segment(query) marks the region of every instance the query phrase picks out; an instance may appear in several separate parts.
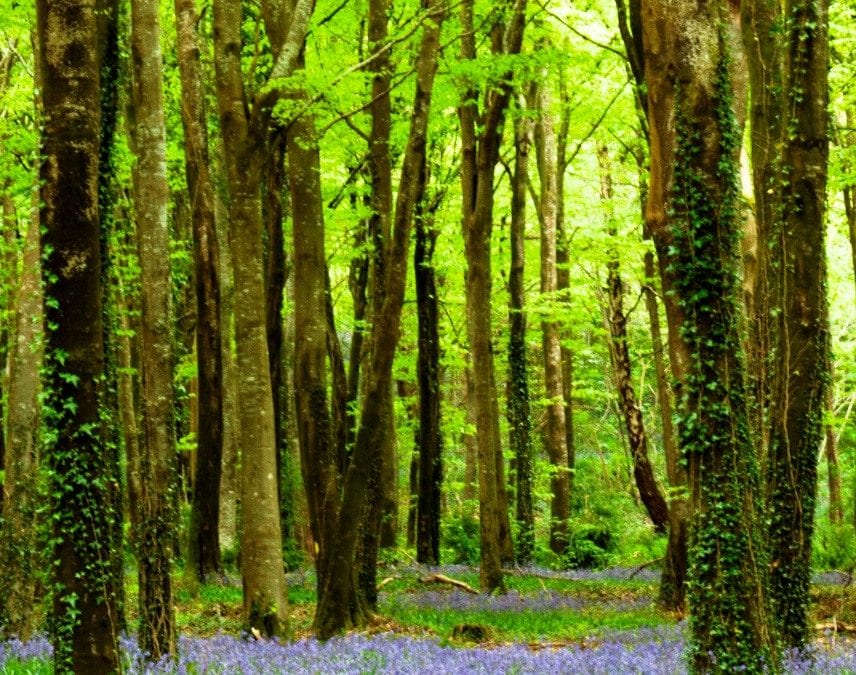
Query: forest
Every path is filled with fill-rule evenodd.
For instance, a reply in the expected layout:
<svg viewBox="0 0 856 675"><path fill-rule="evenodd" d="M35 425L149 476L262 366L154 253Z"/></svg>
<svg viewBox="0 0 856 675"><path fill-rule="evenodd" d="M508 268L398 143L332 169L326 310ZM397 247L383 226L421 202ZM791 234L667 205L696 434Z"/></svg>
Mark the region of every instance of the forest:
<svg viewBox="0 0 856 675"><path fill-rule="evenodd" d="M145 0L0 0L0 673L855 673L856 665L856 0Z"/></svg>

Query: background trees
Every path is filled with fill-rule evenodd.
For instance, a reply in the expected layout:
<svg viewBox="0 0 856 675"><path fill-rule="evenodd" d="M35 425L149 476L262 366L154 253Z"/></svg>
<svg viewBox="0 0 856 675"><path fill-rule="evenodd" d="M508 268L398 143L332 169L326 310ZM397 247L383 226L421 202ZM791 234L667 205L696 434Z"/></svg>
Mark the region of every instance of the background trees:
<svg viewBox="0 0 856 675"><path fill-rule="evenodd" d="M63 60L71 69L122 65L130 78L86 79L87 111L60 95L33 103L34 72L60 72L38 64L26 43L27 20L2 27L0 187L3 205L0 283L4 498L4 583L24 593L0 618L6 630L26 630L12 615L39 587L27 584L24 524L40 455L52 477L62 433L36 438L36 411L50 426L84 413L93 446L82 472L112 505L119 487L113 452L127 462L128 513L137 556L168 571L175 525L188 575L211 580L237 559L245 585L247 626L267 635L286 631L284 565L315 562L320 600L314 626L323 637L364 621L374 608L376 585L381 541L396 542L396 510L410 498L407 471L414 466L416 558L480 563L483 591L502 589L504 565L516 559L561 567L668 558L663 600L681 612L688 508L696 512L693 574L726 602L694 600L700 634L727 615L750 636L734 663L762 654L769 643L764 605L742 602L765 588L763 550L772 555L774 587L798 589L780 607L794 608L792 643L799 644L814 512L825 512L836 481L813 496L821 421L829 428L830 471L842 473L844 513L852 512L853 272L848 242L852 219L852 82L840 73L850 61L847 22L832 23L830 102L825 100L825 7L744 2L742 32L726 5L706 7L690 31L658 3L595 3L587 8L480 2L250 3L216 0L212 13L182 1L171 7L133 2L130 59ZM69 195L46 181L42 219L48 299L48 372L61 371L36 408L38 345L36 234L32 209L38 114L45 117L45 158L73 146L102 152L95 176L113 197L77 219L109 269L73 295L81 310L54 316L75 266L51 258L72 231L50 221ZM101 341L83 354L112 366L88 365L103 401L67 393L82 386L51 339L102 308ZM146 610L162 605L149 648L171 651L167 574L140 598ZM816 559L844 565L851 526L837 517L814 541ZM218 515L235 509L219 482L240 471L239 543L218 542ZM756 182L739 190L734 180L747 80L752 85L747 140ZM50 106L68 106L99 134L70 139ZM728 559L708 561L709 548L734 543L719 536L733 524L738 541ZM793 18L793 31L757 42L780 12ZM769 532L751 520L769 506L783 519ZM679 414L683 464L674 449L670 395ZM827 331L838 367L825 396ZM89 164L68 180L88 201ZM712 628L697 653L728 648ZM825 185L827 110L835 144ZM111 446L108 420L121 427L122 448ZM92 7L67 5L75 26ZM228 377L233 360L236 398L230 405ZM102 92L120 83L118 107ZM107 414L116 385L120 415ZM833 254L824 291L824 250ZM755 230L741 242L753 206ZM749 571L747 549L762 551ZM226 429L239 430L233 454ZM684 63L688 44L702 56ZM59 24L44 23L48 43Z"/></svg>

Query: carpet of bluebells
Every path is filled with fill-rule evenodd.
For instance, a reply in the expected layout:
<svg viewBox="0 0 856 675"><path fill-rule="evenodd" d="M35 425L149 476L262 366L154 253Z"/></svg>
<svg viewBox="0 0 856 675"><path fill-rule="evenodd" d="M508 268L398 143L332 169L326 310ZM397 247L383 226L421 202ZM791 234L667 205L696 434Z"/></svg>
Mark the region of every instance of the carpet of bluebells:
<svg viewBox="0 0 856 675"><path fill-rule="evenodd" d="M388 632L374 635L355 633L320 643L311 637L283 643L273 640L255 640L220 634L210 637L180 637L178 658L154 664L147 663L133 638L122 638L123 657L127 673L224 674L311 674L426 673L437 675L448 673L534 673L603 674L642 673L647 675L685 673L686 627L681 623L629 630L602 631L582 640L559 643L503 643L478 646L451 645L430 636L411 636ZM538 613L557 609L584 610L596 602L614 602L606 598L597 599L545 589L537 593L512 592L502 596L471 595L452 588L446 591L425 590L400 596L415 608L457 610L479 609L494 612ZM828 635L817 641L809 653L787 655L785 671L789 673L856 673L856 643ZM50 673L51 647L42 636L27 642L15 641L0 642L0 673ZM575 571L550 573L537 569L537 575L555 574L555 578L573 581L623 581L631 572L625 569L596 572ZM632 571L636 580L655 581L657 572ZM452 575L473 570L444 567L442 572ZM827 578L814 580L821 583L846 583L850 580ZM398 572L417 575L426 573L423 567ZM290 579L291 583L312 583L312 578ZM639 610L652 601L640 598Z"/></svg>
<svg viewBox="0 0 856 675"><path fill-rule="evenodd" d="M681 628L669 627L613 635L590 644L538 649L518 644L488 648L443 646L434 640L394 635L390 633L371 636L355 634L333 639L323 644L311 638L283 644L272 641L245 640L223 635L207 638L181 638L177 661L146 665L133 639L122 640L127 673L224 674L262 674L282 673L343 674L389 673L394 674L429 673L436 675L443 673L539 673L598 674L643 673L647 675L684 673L684 637ZM786 664L787 673L856 673L856 651L852 644L839 642L837 646L826 645L817 647L812 654L789 657ZM50 648L45 638L38 638L25 643L12 641L0 644L0 672L33 672L26 665L49 660Z"/></svg>

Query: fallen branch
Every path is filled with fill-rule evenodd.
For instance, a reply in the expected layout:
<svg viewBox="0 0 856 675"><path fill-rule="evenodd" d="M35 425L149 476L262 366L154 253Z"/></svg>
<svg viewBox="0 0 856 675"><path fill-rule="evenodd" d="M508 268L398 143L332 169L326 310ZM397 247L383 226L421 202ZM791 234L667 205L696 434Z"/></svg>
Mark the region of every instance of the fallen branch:
<svg viewBox="0 0 856 675"><path fill-rule="evenodd" d="M644 569L654 564L661 562L663 559L662 557L647 562L642 564L638 566L632 574L628 577L628 581L632 579L640 572Z"/></svg>
<svg viewBox="0 0 856 675"><path fill-rule="evenodd" d="M831 631L834 633L839 633L856 634L856 624L851 624L843 623L833 620L834 621L815 624L815 630L819 632L827 631Z"/></svg>
<svg viewBox="0 0 856 675"><path fill-rule="evenodd" d="M394 580L400 578L396 575L385 578L377 584L377 590L379 590Z"/></svg>
<svg viewBox="0 0 856 675"><path fill-rule="evenodd" d="M465 591L465 592L478 595L479 591L463 581L457 580L442 574L436 573L419 579L423 583L439 583L452 585Z"/></svg>

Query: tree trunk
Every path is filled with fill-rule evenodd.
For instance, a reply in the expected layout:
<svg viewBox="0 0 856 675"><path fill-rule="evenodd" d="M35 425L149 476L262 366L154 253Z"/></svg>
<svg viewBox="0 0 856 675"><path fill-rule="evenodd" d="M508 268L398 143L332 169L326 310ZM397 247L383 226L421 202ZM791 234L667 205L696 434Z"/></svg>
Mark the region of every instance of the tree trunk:
<svg viewBox="0 0 856 675"><path fill-rule="evenodd" d="M691 668L696 671L777 668L778 661L766 599L767 563L761 531L760 476L751 435L741 334L740 297L737 283L738 249L741 227L738 176L740 93L734 75L740 63L739 22L732 4L717 3L694 6L676 13L670 4L647 0L641 5L651 147L651 179L646 212L646 223L663 258L664 293L671 291L682 320L674 325L682 343L673 363L681 378L679 439L688 466L692 514L690 552Z"/></svg>
<svg viewBox="0 0 856 675"><path fill-rule="evenodd" d="M515 461L516 471L516 518L518 526L517 549L517 561L522 564L531 562L534 551L534 512L532 491L533 475L533 460L531 442L531 421L526 340L526 324L524 275L525 267L525 231L529 152L532 142L532 122L522 116L515 120L515 163L512 192L510 242L511 260L508 285L509 299L509 343L508 352L509 374L509 393L507 398L510 448Z"/></svg>
<svg viewBox="0 0 856 675"><path fill-rule="evenodd" d="M433 20L426 22L416 66L416 92L414 98L412 122L402 167L386 270L384 301L376 321L370 362L366 375L367 387L361 410L360 421L352 457L345 479L339 521L330 546L330 565L322 582L316 613L315 625L320 638L325 639L348 627L352 617L348 615L359 520L365 509L371 467L378 462L384 428L382 423L392 382L392 366L400 329L400 317L404 299L410 230L413 221L420 167L424 164L428 120L439 46L439 31L444 17L442 0L431 0L426 10Z"/></svg>
<svg viewBox="0 0 856 675"><path fill-rule="evenodd" d="M831 372L830 367L830 382L827 388L825 407L825 413L828 417L825 427L825 443L824 450L827 463L829 498L829 522L834 525L841 525L844 520L844 508L842 496L841 474L838 455L838 440L831 419L834 413L834 402Z"/></svg>
<svg viewBox="0 0 856 675"><path fill-rule="evenodd" d="M248 626L267 636L281 635L286 629L287 605L276 476L276 445L273 405L267 344L262 234L261 170L268 131L264 113L266 104L258 101L248 111L240 62L241 26L240 5L226 0L217 0L214 5L215 62L219 111L225 148L230 200L230 239L235 285L235 335L239 376L237 382L238 412L242 443L241 506L242 510L241 557L244 592L244 617ZM298 38L302 44L303 30Z"/></svg>
<svg viewBox="0 0 856 675"><path fill-rule="evenodd" d="M570 501L566 427L560 338L558 321L548 315L541 323L544 360L545 394L547 398L545 440L551 464L551 500L550 549L561 556L567 551L569 540ZM538 166L541 179L540 211L541 229L540 251L541 255L541 294L550 301L554 300L557 292L556 265L557 175L557 150L553 116L551 111L552 101L547 82L543 81L537 89L538 122L536 127L538 144Z"/></svg>
<svg viewBox="0 0 856 675"><path fill-rule="evenodd" d="M826 283L825 221L828 150L828 0L812 3L799 1L787 6L790 21L784 57L784 98L782 148L777 184L777 221L772 229L770 243L773 275L771 303L775 309L770 376L770 440L767 468L767 483L770 520L771 590L772 604L786 647L803 648L810 636L809 615L812 541L817 480L817 458L824 431L823 417L827 400L826 390L830 373L829 334Z"/></svg>
<svg viewBox="0 0 856 675"><path fill-rule="evenodd" d="M112 550L110 532L116 518L109 483L114 477L106 444L101 401L105 361L102 317L101 240L98 198L101 86L97 48L99 40L94 3L71 0L36 3L38 47L41 53L41 88L45 113L41 133L41 200L42 248L44 265L46 336L43 410L47 432L44 453L49 479L52 562L49 583L53 592L53 646L56 671L118 672L118 609L112 585L113 561L120 551Z"/></svg>
<svg viewBox="0 0 856 675"><path fill-rule="evenodd" d="M664 534L668 523L668 506L655 477L648 455L647 436L641 411L634 392L627 332L627 320L623 307L624 289L620 274L620 263L616 252L613 248L609 253L607 286L608 296L608 326L610 334L610 353L612 357L614 372L614 380L618 393L621 411L624 421L633 464L634 479L642 502L657 532ZM618 236L613 223L611 202L613 198L611 170L606 146L600 146L597 151L601 172L601 198L604 203L608 224L608 234L613 240Z"/></svg>
<svg viewBox="0 0 856 675"><path fill-rule="evenodd" d="M856 186L852 185L845 185L842 190L845 207L845 212L848 224L849 238L853 265L854 283L856 283ZM852 130L856 127L856 111L849 109L846 115L848 128ZM851 131L849 135L849 141L848 146L853 147L856 143L856 132Z"/></svg>
<svg viewBox="0 0 856 675"><path fill-rule="evenodd" d="M419 393L418 470L417 533L417 561L424 564L440 565L440 534L443 439L441 429L439 310L435 270L433 266L436 241L439 234L433 223L433 212L425 208L426 166L424 161L419 175L416 199L416 234L414 256L414 270L417 300L418 336L418 361L417 366Z"/></svg>
<svg viewBox="0 0 856 675"><path fill-rule="evenodd" d="M181 110L184 133L185 172L189 194L194 248L194 268L196 311L195 331L198 386L198 425L195 475L188 540L187 567L202 582L222 572L220 553L220 490L223 460L224 423L223 416L224 391L221 334L220 257L216 229L214 191L211 173L204 87L197 30L198 17L193 0L175 0L178 59L182 96Z"/></svg>
<svg viewBox="0 0 856 675"><path fill-rule="evenodd" d="M491 342L491 290L492 282L490 249L493 213L493 175L498 159L502 124L511 93L509 83L486 93L487 106L480 117L475 103L466 102L459 107L462 138L462 195L464 237L465 241L467 301L467 328L473 367L474 402L479 468L480 533L481 553L480 583L485 593L504 589L500 532L502 519L500 493L505 487L498 482L497 467L500 440L497 436L493 354ZM494 46L506 54L519 54L523 34L525 11L525 0L509 3L510 21L505 31L498 25ZM473 3L469 0L461 4L462 42L461 54L464 59L475 59L475 35L473 27ZM465 92L464 100L475 100L475 92ZM481 133L476 137L477 116Z"/></svg>
<svg viewBox="0 0 856 675"><path fill-rule="evenodd" d="M2 521L3 535L0 539L0 597L4 598L0 614L0 630L5 635L14 635L23 640L29 639L37 628L38 613L34 611L38 586L34 571L42 568L41 552L37 538L37 527L41 519L37 513L38 499L36 482L39 462L38 435L40 418L38 397L40 390L39 374L42 362L43 304L38 213L35 209L28 225L23 258L22 271L15 304L15 330L10 352L7 403L8 413L5 458L4 500L2 504Z"/></svg>
<svg viewBox="0 0 856 675"><path fill-rule="evenodd" d="M138 252L140 264L142 313L141 354L143 443L141 455L139 520L136 533L139 584L140 648L154 661L176 652L176 632L171 580L172 547L177 516L174 510L175 478L175 452L173 417L173 373L171 285L167 220L168 192L166 169L166 140L162 88L163 64L160 45L159 5L156 0L134 0L131 4L132 103L134 110L134 124L131 129L132 149L136 157L133 173Z"/></svg>

